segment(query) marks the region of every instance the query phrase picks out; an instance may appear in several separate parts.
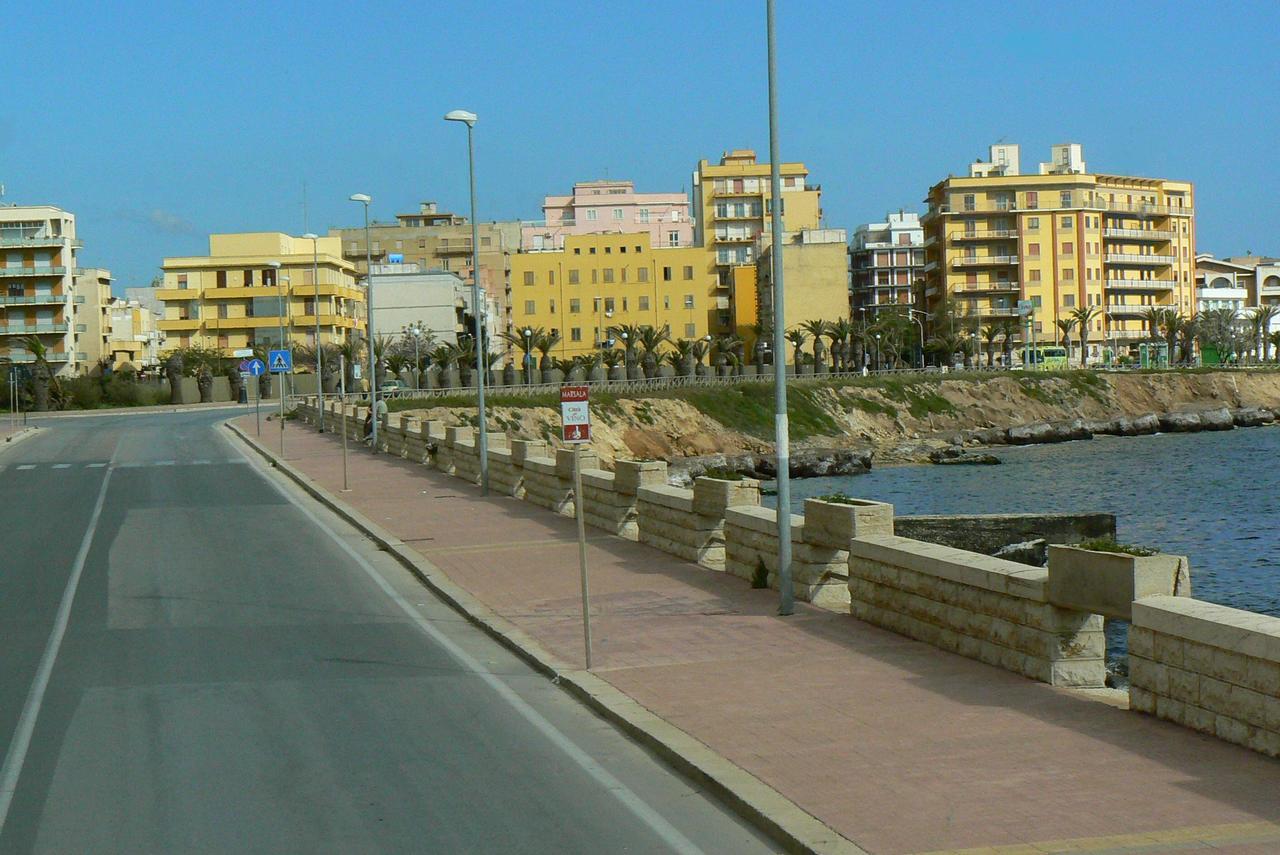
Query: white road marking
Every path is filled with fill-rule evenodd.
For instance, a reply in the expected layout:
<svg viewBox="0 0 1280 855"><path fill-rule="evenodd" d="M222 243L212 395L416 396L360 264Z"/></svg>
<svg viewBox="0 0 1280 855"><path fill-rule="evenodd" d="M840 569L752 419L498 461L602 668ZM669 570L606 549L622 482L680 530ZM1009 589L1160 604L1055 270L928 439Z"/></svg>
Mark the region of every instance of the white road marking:
<svg viewBox="0 0 1280 855"><path fill-rule="evenodd" d="M69 469L72 465L68 463L61 463L59 464L53 464L52 469Z"/></svg>
<svg viewBox="0 0 1280 855"><path fill-rule="evenodd" d="M566 736L497 677L437 629L406 600L355 550L288 491L258 468L254 467L259 476L288 501L305 517L318 527L365 572L368 577L393 601L420 630L443 648L458 662L481 679L522 717L653 831L676 852L693 855L702 851L652 807ZM247 450L235 445L236 449L249 463Z"/></svg>
<svg viewBox="0 0 1280 855"><path fill-rule="evenodd" d="M32 470L37 467L33 464L24 464L16 467L19 471L28 470Z"/></svg>
<svg viewBox="0 0 1280 855"><path fill-rule="evenodd" d="M86 468L103 468L108 464L101 462L96 463L90 463L86 465Z"/></svg>
<svg viewBox="0 0 1280 855"><path fill-rule="evenodd" d="M157 461L152 465L159 466L172 466L176 465L176 460L160 460L162 461Z"/></svg>
<svg viewBox="0 0 1280 855"><path fill-rule="evenodd" d="M3 830L30 744L36 723L51 676L68 624L77 589L102 511L113 469L107 468L92 513L60 602L53 628L40 661L10 745L0 769L0 835Z"/></svg>
<svg viewBox="0 0 1280 855"><path fill-rule="evenodd" d="M211 463L211 461L207 459L197 459L190 462L194 465L207 465Z"/></svg>

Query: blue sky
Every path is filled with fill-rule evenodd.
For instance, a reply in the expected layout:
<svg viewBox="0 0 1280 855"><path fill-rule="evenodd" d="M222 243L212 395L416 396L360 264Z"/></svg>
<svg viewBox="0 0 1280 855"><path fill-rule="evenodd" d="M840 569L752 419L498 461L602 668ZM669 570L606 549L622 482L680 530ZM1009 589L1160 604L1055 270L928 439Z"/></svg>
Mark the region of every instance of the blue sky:
<svg viewBox="0 0 1280 855"><path fill-rule="evenodd" d="M4 79L0 129L0 176L9 202L57 204L78 213L84 264L110 267L119 286L147 283L165 255L202 254L210 231L304 230L303 187L306 183L312 231L359 222L351 192L369 192L380 220L433 198L446 208L466 212L465 129L439 118L454 106L476 110L480 219L538 218L543 194L566 192L575 180L630 177L644 190L687 189L696 161L739 146L767 154L763 0L426 4L119 2L63 1L54 15L44 3L7 4L4 14ZM1280 185L1274 142L1280 137L1280 52L1267 48L1267 34L1280 31L1280 3L1114 3L855 3L778 0L782 157L806 162L822 189L828 225L850 228L899 207L918 208L929 185L963 168L997 139L1022 143L1024 164L1044 159L1054 141L1081 141L1091 170L1195 180L1201 251L1280 253Z"/></svg>

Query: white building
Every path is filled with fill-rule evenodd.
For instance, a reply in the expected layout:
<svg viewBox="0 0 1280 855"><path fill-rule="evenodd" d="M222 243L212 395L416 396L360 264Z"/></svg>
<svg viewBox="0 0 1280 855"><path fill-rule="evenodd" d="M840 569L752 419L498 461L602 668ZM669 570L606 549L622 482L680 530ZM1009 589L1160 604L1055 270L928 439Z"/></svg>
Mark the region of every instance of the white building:
<svg viewBox="0 0 1280 855"><path fill-rule="evenodd" d="M436 344L457 344L459 333L469 333L472 327L471 286L452 272L437 270L423 271L417 263L373 265L374 334L378 336L399 336L410 326L420 325L434 337ZM492 319L500 318L498 303L493 297L485 295L485 315L487 328L492 329ZM489 335L491 351L498 352L503 349L494 332Z"/></svg>
<svg viewBox="0 0 1280 855"><path fill-rule="evenodd" d="M922 227L917 213L901 210L886 215L885 221L860 225L855 231L849 247L851 306L855 314L861 309L871 312L890 305L913 306L915 302L914 284L923 276L924 255Z"/></svg>

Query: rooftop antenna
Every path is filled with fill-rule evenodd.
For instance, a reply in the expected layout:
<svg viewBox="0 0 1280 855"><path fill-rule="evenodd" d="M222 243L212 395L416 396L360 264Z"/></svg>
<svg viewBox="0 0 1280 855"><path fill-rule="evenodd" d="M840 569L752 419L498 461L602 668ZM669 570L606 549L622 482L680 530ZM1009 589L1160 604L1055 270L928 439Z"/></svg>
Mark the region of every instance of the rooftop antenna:
<svg viewBox="0 0 1280 855"><path fill-rule="evenodd" d="M307 185L305 178L302 183L302 196L304 220L304 234L312 233L309 227L309 215Z"/></svg>

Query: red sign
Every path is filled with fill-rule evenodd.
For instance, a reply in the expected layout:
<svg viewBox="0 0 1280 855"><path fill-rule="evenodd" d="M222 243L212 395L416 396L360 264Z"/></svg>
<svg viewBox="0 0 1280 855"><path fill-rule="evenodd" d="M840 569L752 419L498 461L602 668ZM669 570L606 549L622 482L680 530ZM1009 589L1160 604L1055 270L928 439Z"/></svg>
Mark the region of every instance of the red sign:
<svg viewBox="0 0 1280 855"><path fill-rule="evenodd" d="M589 386L561 386L562 440L566 443L589 443L591 438L589 404Z"/></svg>

